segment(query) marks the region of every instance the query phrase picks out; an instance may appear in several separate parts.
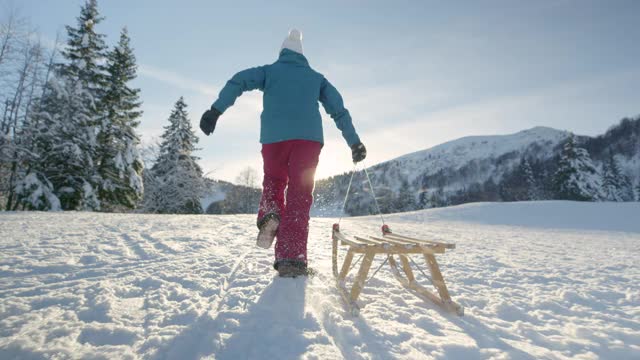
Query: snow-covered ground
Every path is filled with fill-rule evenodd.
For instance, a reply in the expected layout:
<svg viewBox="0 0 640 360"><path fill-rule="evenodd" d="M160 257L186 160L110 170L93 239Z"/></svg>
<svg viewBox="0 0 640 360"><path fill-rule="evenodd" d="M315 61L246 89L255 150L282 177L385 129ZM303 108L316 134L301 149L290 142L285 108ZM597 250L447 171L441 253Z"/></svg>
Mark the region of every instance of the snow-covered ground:
<svg viewBox="0 0 640 360"><path fill-rule="evenodd" d="M595 203L541 202L502 204L474 204L384 217L396 232L458 243L456 249L438 258L453 299L466 307L464 318L445 313L402 289L385 266L368 284L361 297L363 309L356 319L344 310L331 278L331 225L336 219L316 218L311 221L310 262L320 273L311 279L281 279L273 276L271 252L254 247L255 221L252 216L184 216L78 213L0 213L0 359L77 358L214 359L342 359L432 358L565 359L571 358L640 359L640 203ZM342 219L342 227L345 233L377 233L379 217Z"/></svg>

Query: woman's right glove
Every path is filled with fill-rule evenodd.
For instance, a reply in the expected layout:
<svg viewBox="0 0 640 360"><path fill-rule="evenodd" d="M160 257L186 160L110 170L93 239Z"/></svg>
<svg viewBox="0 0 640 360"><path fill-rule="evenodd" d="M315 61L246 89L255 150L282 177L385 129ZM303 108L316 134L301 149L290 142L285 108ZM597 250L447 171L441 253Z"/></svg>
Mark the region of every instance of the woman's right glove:
<svg viewBox="0 0 640 360"><path fill-rule="evenodd" d="M365 159L367 154L365 146L361 143L357 143L359 144L355 144L351 147L352 151L352 159L354 163L360 162L361 161Z"/></svg>
<svg viewBox="0 0 640 360"><path fill-rule="evenodd" d="M221 114L218 110L212 107L211 109L206 111L202 116L200 122L200 128L207 136L211 134L214 130L218 119Z"/></svg>

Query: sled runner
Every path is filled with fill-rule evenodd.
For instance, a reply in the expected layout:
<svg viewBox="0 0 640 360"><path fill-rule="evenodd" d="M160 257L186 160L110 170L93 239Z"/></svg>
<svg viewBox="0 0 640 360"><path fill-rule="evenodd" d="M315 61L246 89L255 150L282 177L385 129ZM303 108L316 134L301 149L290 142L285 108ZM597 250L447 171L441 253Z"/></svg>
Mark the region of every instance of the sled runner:
<svg viewBox="0 0 640 360"><path fill-rule="evenodd" d="M380 212L383 224L381 236L347 236L341 232L339 223L333 224L332 237L333 242L332 253L332 267L338 290L349 311L354 315L359 314L358 298L367 282L367 277L375 256L380 255L387 256L385 260L377 271L388 262L395 278L406 288L412 291L420 298L433 302L445 310L456 314L460 316L464 315L464 308L452 300L435 257L436 254L443 254L446 250L455 249L455 244L413 238L393 233L385 223ZM429 279L437 291L437 294L422 286L416 281L412 264ZM350 271L356 266L358 261L352 265L355 254L360 254L362 262L350 288L346 287L346 278ZM410 255L419 255L423 257L428 265L431 276L426 275L411 258ZM347 246L347 252L339 272L338 270L338 249L339 245ZM374 193L370 178L367 172L372 195ZM399 268L395 256L399 258L401 266ZM348 197L351 182L350 182L345 203Z"/></svg>

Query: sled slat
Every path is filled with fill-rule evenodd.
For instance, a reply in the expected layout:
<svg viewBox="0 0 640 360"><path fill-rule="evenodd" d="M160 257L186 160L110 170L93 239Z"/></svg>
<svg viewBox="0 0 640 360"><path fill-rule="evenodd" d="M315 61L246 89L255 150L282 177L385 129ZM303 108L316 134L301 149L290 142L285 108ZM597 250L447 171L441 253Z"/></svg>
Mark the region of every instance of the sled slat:
<svg viewBox="0 0 640 360"><path fill-rule="evenodd" d="M386 242L390 242L398 244L410 244L415 245L419 243L412 241L411 241L394 238L390 238L386 236L384 236L383 240ZM373 238L379 239L380 238L372 237Z"/></svg>
<svg viewBox="0 0 640 360"><path fill-rule="evenodd" d="M375 237L370 237L370 238L391 244L404 247L408 249L412 249L415 247L436 253L445 253L445 248L439 245L431 244L418 243L413 241L402 240L390 239L383 239Z"/></svg>
<svg viewBox="0 0 640 360"><path fill-rule="evenodd" d="M383 242L375 240L376 239L367 239L362 237L356 236L354 236L355 239L362 242L369 244L378 245L383 245Z"/></svg>
<svg viewBox="0 0 640 360"><path fill-rule="evenodd" d="M436 245L440 245L447 249L455 249L455 244L451 243L447 243L429 240L419 239L409 237L392 233L384 235L385 239L387 237L393 239L401 240L405 240L422 243L432 244Z"/></svg>
<svg viewBox="0 0 640 360"><path fill-rule="evenodd" d="M363 254L368 252L372 252L376 254L430 254L443 253L442 249L434 248L436 249L427 248L423 248L416 246L408 248L404 245L398 245L385 244L381 245L370 245L358 247L351 247L355 253Z"/></svg>
<svg viewBox="0 0 640 360"><path fill-rule="evenodd" d="M384 239L371 236L370 237L370 238L377 241L382 243L386 243L391 245L408 246L406 245L413 246L417 246L417 244L413 243L397 241L392 239Z"/></svg>
<svg viewBox="0 0 640 360"><path fill-rule="evenodd" d="M365 245L366 244L359 243L351 240L346 237L340 233L338 232L334 232L333 236L335 237L333 238L339 240L342 245L347 245L352 246L358 248L364 247Z"/></svg>

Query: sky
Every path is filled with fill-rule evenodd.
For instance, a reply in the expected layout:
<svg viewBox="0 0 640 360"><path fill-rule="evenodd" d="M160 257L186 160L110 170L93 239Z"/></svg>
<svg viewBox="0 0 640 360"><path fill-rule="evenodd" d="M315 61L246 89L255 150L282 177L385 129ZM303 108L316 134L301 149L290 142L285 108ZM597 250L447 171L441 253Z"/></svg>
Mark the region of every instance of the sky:
<svg viewBox="0 0 640 360"><path fill-rule="evenodd" d="M213 134L207 137L198 130L199 117L214 102L220 89L233 74L246 68L273 63L290 28L302 30L304 52L312 67L323 74L339 89L352 116L355 127L368 151L367 166L465 136L513 133L536 126L547 126L584 135L599 135L623 118L640 115L640 26L640 1L628 0L595 1L585 0L523 1L320 1L98 0L99 10L105 19L96 30L107 35L107 44L116 44L121 27L128 27L139 68L133 85L140 88L144 114L138 131L146 145L160 137L176 99L184 95L193 127L198 131L200 164L209 177L233 182L241 171L251 166L261 174L262 164L259 140L261 92L244 93L221 117ZM52 42L58 32L65 39L64 25L75 25L83 0L0 0L0 12L12 5L37 28L44 40ZM322 109L325 140L316 179L352 171L351 152L330 118Z"/></svg>

